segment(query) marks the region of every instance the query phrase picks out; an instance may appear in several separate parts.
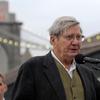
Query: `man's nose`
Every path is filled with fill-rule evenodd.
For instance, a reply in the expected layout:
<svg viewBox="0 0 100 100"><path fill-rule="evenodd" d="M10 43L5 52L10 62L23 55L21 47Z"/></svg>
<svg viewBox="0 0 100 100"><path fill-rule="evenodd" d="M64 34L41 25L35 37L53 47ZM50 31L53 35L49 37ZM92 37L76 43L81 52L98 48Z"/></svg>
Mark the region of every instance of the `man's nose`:
<svg viewBox="0 0 100 100"><path fill-rule="evenodd" d="M79 40L75 37L74 36L72 43L75 44L79 44L80 42L80 40Z"/></svg>

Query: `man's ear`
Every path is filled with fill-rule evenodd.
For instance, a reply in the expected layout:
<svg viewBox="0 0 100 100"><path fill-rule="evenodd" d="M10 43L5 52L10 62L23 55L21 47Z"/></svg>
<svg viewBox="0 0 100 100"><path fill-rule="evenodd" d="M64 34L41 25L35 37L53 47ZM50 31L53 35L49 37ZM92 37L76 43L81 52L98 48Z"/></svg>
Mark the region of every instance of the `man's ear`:
<svg viewBox="0 0 100 100"><path fill-rule="evenodd" d="M51 45L55 42L56 36L52 35L50 37L50 41Z"/></svg>
<svg viewBox="0 0 100 100"><path fill-rule="evenodd" d="M4 87L4 91L5 93L8 89L7 85L5 83Z"/></svg>

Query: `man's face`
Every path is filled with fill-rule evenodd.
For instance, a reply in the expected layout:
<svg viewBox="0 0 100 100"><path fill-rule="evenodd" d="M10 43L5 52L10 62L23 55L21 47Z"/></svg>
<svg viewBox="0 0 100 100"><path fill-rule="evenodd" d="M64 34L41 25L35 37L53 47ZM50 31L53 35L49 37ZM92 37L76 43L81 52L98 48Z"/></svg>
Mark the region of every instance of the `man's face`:
<svg viewBox="0 0 100 100"><path fill-rule="evenodd" d="M68 60L68 56L69 57L73 58L74 57L80 52L80 48L81 44L82 34L80 33L80 29L79 25L74 25L76 26L71 26L70 28L66 30L58 37L54 37L53 42L51 42L53 46L53 49L56 55L61 57L66 58L66 56Z"/></svg>
<svg viewBox="0 0 100 100"><path fill-rule="evenodd" d="M2 78L0 76L0 95L4 95L5 91L6 93L7 87L5 83L4 83Z"/></svg>

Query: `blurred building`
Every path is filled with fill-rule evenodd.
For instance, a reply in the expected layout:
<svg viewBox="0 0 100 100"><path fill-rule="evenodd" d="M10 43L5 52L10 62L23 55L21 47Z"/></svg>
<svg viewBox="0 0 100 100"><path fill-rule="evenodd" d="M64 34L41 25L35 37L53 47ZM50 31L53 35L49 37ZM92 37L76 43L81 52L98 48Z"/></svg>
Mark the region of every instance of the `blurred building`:
<svg viewBox="0 0 100 100"><path fill-rule="evenodd" d="M96 35L86 38L82 45L81 52L83 54L92 58L96 59L100 59L100 33L97 33ZM99 80L100 80L100 63L98 64L86 63L87 67L89 67L89 69L91 69Z"/></svg>
<svg viewBox="0 0 100 100"><path fill-rule="evenodd" d="M0 72L4 74L5 73L10 70L13 66L17 66L20 62L20 48L16 46L19 44L20 44L20 30L22 23L17 21L16 20L15 14L14 13L10 13L9 10L9 6L7 1L0 1Z"/></svg>
<svg viewBox="0 0 100 100"><path fill-rule="evenodd" d="M89 37L85 39L82 45L81 52L82 53L86 55L87 55L98 58L100 59L100 33L97 33L96 35ZM93 56L94 55L96 56Z"/></svg>
<svg viewBox="0 0 100 100"><path fill-rule="evenodd" d="M19 66L22 62L26 61L29 57L27 50L28 51L29 51L32 56L41 55L46 54L44 53L48 52L48 40L41 37L42 36L37 36L37 35L30 32L26 30L23 31L21 27L22 23L16 20L16 15L14 13L10 13L9 10L9 5L7 1L0 1L0 71L2 74L6 74L7 73L13 68ZM26 50L26 57L23 52L23 51L24 49L24 53ZM26 37L24 38L21 37ZM30 33L30 37L29 35Z"/></svg>

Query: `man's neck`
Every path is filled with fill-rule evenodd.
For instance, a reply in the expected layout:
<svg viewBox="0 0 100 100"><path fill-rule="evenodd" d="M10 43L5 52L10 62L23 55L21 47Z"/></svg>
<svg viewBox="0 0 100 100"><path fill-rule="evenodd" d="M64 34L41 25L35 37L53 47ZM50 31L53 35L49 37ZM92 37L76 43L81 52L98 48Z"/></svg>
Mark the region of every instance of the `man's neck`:
<svg viewBox="0 0 100 100"><path fill-rule="evenodd" d="M58 56L57 57L57 53L56 55L52 50L51 52L54 58L60 62L68 69L71 69L69 68L71 64L72 64L74 60L69 58L67 60L65 57L65 59Z"/></svg>

